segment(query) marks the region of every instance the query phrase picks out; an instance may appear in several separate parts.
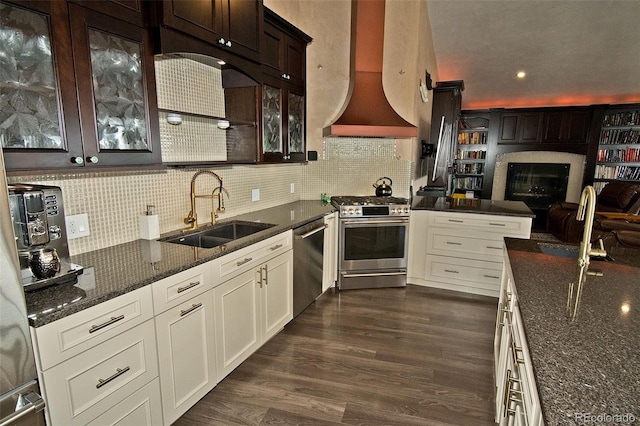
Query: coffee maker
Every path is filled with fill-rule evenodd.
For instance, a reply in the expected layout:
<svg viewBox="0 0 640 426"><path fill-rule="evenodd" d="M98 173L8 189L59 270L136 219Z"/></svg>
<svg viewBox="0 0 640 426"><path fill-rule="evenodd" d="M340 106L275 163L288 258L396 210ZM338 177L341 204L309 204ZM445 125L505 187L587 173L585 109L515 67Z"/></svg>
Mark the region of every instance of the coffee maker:
<svg viewBox="0 0 640 426"><path fill-rule="evenodd" d="M10 211L20 263L24 291L30 291L55 284L77 281L77 276L83 272L83 268L70 262L62 192L59 187L42 185L24 184L8 184Z"/></svg>

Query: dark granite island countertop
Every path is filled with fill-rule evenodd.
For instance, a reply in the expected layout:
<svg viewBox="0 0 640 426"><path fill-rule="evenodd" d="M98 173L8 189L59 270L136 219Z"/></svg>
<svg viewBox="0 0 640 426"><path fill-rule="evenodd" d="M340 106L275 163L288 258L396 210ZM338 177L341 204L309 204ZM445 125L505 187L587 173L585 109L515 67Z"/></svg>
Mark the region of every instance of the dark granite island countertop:
<svg viewBox="0 0 640 426"><path fill-rule="evenodd" d="M591 261L591 269L602 270L603 277L588 276L576 320L570 321L564 315L568 284L576 277L577 259L543 254L537 241L506 239L506 243L525 332L536 379L546 425L594 423L578 416L613 416L608 420L604 417L597 423L631 424L640 421L640 250L628 248L612 248L609 252L616 262Z"/></svg>
<svg viewBox="0 0 640 426"><path fill-rule="evenodd" d="M524 202L520 201L491 200L485 199L462 199L446 197L414 197L412 204L412 210L426 210L451 212L484 214L504 216L514 216L535 218L535 214Z"/></svg>
<svg viewBox="0 0 640 426"><path fill-rule="evenodd" d="M213 248L206 249L159 241L138 240L74 256L71 261L84 267L84 273L80 275L77 283L61 284L25 294L30 326L38 327L85 309L193 267L312 221L336 210L332 205L323 204L319 201L300 201L219 220L218 224L233 221L261 222L276 225L248 237ZM179 230L161 235L163 237L182 234Z"/></svg>

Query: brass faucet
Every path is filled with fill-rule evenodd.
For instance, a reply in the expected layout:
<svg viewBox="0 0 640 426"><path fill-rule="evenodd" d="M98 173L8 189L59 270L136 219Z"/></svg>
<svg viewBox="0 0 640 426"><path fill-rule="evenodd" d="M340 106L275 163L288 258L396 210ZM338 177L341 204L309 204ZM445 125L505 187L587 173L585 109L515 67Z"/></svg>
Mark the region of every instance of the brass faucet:
<svg viewBox="0 0 640 426"><path fill-rule="evenodd" d="M226 189L222 187L223 183L222 178L217 174L211 171L205 170L200 170L195 173L191 180L190 191L191 205L191 209L188 215L184 220L184 224L191 225L186 229L190 230L198 228L196 206L196 198L210 198L212 206L211 209L211 223L212 225L216 223L217 213L224 211L224 202L222 192L224 192L229 195ZM215 177L220 185L215 187L211 194L196 194L195 189L195 183L198 176L203 174L207 174ZM215 209L215 199L218 198L219 207ZM216 190L219 191L216 198Z"/></svg>
<svg viewBox="0 0 640 426"><path fill-rule="evenodd" d="M587 275L598 276L602 276L602 272L589 270L590 257L606 257L607 255L602 239L599 239L599 248L593 249L591 243L591 237L595 215L596 203L596 195L593 186L586 186L581 195L576 220L585 222L582 240L580 244L579 255L577 262L577 272L575 280L569 284L566 309L566 316L573 320L576 318L580 299Z"/></svg>

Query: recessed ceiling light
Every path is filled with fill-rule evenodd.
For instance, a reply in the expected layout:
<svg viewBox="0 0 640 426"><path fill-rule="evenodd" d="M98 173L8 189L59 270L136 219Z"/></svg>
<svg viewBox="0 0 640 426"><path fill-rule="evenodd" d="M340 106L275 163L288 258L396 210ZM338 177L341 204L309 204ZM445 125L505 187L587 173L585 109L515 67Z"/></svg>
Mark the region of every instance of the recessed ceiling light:
<svg viewBox="0 0 640 426"><path fill-rule="evenodd" d="M526 74L524 71L519 71L519 73L518 71L516 75L517 77L517 78L521 79L525 78Z"/></svg>

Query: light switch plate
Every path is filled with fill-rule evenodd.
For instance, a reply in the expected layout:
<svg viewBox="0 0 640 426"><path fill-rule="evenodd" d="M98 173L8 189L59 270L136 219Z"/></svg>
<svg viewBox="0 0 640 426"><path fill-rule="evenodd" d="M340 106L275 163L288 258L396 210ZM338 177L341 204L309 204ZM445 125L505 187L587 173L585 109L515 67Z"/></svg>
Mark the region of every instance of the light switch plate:
<svg viewBox="0 0 640 426"><path fill-rule="evenodd" d="M65 220L66 224L67 238L72 239L88 236L90 235L90 230L89 228L88 215L85 213L82 214L66 216Z"/></svg>
<svg viewBox="0 0 640 426"><path fill-rule="evenodd" d="M293 193L291 194L295 193L295 187L294 183L290 183L290 193Z"/></svg>
<svg viewBox="0 0 640 426"><path fill-rule="evenodd" d="M252 202L259 201L260 199L260 190L259 188L257 189L252 189L251 194L251 198Z"/></svg>

